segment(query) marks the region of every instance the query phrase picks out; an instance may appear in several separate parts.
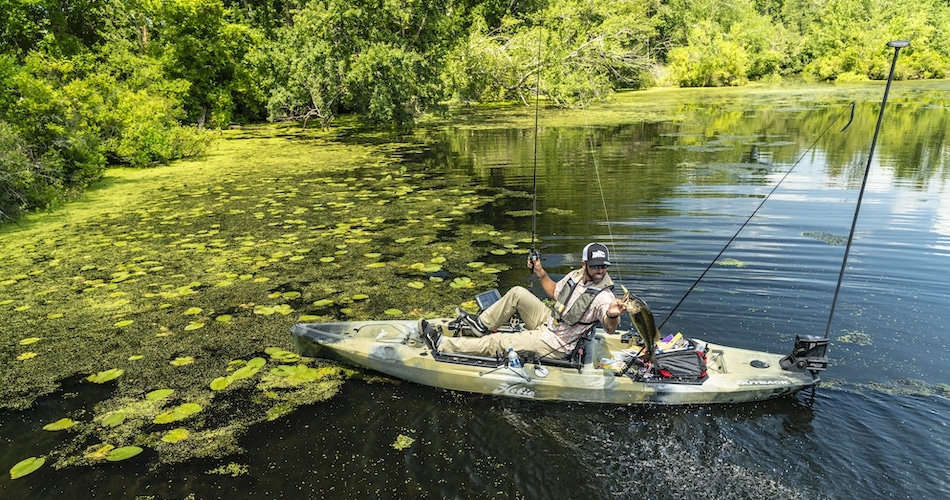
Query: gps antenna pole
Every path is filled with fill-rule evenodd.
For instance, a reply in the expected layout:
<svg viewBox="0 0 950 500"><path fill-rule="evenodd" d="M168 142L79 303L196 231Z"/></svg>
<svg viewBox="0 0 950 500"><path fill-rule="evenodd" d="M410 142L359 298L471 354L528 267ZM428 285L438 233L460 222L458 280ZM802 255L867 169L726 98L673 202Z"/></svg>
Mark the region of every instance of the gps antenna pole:
<svg viewBox="0 0 950 500"><path fill-rule="evenodd" d="M871 144L862 184L859 193L848 238L840 271L838 277L825 332L825 339L829 338L830 329L843 278L847 263L848 257L852 243L860 209L867 182L876 144L881 127L890 88L900 48L910 46L909 41L897 40L886 44L895 49L876 125Z"/></svg>

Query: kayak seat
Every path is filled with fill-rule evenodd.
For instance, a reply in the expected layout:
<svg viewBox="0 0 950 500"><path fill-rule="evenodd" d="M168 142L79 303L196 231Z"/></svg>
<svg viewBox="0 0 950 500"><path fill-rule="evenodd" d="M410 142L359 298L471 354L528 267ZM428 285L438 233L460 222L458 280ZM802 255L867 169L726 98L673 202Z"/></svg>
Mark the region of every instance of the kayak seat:
<svg viewBox="0 0 950 500"><path fill-rule="evenodd" d="M528 361L538 363L543 365L563 367L574 368L581 372L586 361L587 355L587 345L595 338L596 332L596 323L588 328L577 342L574 349L565 358L554 358L543 356Z"/></svg>

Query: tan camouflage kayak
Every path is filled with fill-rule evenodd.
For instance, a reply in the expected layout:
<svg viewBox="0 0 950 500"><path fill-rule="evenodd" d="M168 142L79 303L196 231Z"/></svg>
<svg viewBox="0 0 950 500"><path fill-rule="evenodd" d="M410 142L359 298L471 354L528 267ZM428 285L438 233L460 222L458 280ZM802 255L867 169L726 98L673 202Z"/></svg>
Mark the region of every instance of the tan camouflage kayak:
<svg viewBox="0 0 950 500"><path fill-rule="evenodd" d="M713 344L677 335L660 341L651 357L636 333L620 332L609 335L599 329L593 329L569 359L562 360L519 358L520 367L501 352L497 358L491 358L439 353L425 341L426 330L435 329L444 335L465 334L452 328L450 319L414 321L406 320L317 323L299 323L291 329L299 353L304 356L326 358L369 369L403 380L444 389L538 400L624 404L660 404L671 405L754 402L785 396L816 386L819 381L818 372L826 367L827 339L815 337L797 338L792 352L786 356Z"/></svg>

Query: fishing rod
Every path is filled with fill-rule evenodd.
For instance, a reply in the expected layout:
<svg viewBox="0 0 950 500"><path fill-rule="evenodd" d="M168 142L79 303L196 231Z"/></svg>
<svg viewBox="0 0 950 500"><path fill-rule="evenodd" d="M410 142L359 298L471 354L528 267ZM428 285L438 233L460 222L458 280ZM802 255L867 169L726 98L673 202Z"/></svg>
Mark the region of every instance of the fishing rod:
<svg viewBox="0 0 950 500"><path fill-rule="evenodd" d="M832 322L850 251L852 244L862 202L869 175L871 164L884 115L888 96L892 81L900 49L910 45L910 41L900 40L887 42L888 46L894 48L894 53L878 117L869 152L865 170L854 213L850 230L837 280L834 294L824 336L828 339Z"/></svg>
<svg viewBox="0 0 950 500"><path fill-rule="evenodd" d="M534 267L533 262L540 259L540 251L536 249L536 231L537 209L537 182L538 174L539 108L539 99L541 79L542 57L542 36L543 32L541 24L539 20L539 25L536 80L535 119L534 142L533 175L532 209L531 250L529 257L532 271Z"/></svg>

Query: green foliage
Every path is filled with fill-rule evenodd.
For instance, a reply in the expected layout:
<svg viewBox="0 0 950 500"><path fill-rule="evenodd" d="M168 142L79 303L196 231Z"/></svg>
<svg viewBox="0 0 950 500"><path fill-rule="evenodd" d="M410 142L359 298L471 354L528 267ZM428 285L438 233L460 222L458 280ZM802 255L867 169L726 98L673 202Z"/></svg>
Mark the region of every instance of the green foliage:
<svg viewBox="0 0 950 500"><path fill-rule="evenodd" d="M475 22L465 45L456 48L450 55L442 80L455 86L453 94L457 100L518 99L527 105L529 95L539 92L548 96L555 105L567 107L581 105L607 97L615 86L638 87L651 80L653 61L648 55L648 43L654 34L653 23L643 5L613 0L597 0L582 2L559 0L550 3L540 14L504 17L496 29L485 21ZM541 88L537 88L537 74L540 70Z"/></svg>
<svg viewBox="0 0 950 500"><path fill-rule="evenodd" d="M950 4L939 0L916 0L912 2L898 2L890 0L882 2L867 2L859 0L830 0L824 4L814 6L821 22L807 27L804 33L803 51L810 56L803 70L806 75L821 80L886 79L893 50L885 45L887 41L898 39L911 41L911 46L903 50L895 74L897 78L946 78L950 73Z"/></svg>
<svg viewBox="0 0 950 500"><path fill-rule="evenodd" d="M409 122L419 113L436 105L443 95L437 83L441 56L450 43L453 30L443 2L349 1L340 0L309 4L295 16L293 25L281 30L275 40L250 57L255 67L255 73L269 91L268 110L273 120L318 118L325 127L341 112L356 112L373 122L404 124Z"/></svg>

